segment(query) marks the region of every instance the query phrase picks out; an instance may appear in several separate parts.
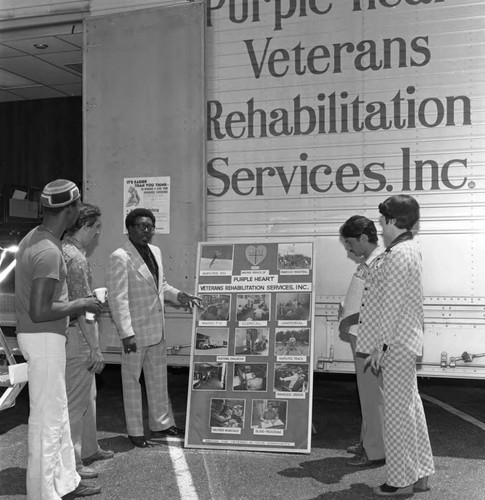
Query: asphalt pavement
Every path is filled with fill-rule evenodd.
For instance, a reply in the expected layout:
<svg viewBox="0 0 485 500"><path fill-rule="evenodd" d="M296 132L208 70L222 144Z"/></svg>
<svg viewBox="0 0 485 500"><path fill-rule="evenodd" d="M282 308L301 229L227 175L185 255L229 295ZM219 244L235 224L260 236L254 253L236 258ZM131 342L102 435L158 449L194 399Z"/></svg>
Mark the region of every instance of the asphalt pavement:
<svg viewBox="0 0 485 500"><path fill-rule="evenodd" d="M147 500L170 499L195 500L278 499L306 500L323 499L342 500L376 498L371 488L385 482L385 467L357 468L347 465L350 456L344 451L358 440L360 420L355 380L352 375L316 374L314 382L312 447L310 454L184 449L183 444L176 441L150 440L151 446L145 449L133 448L126 435L122 405L120 370L119 365L108 365L98 379L98 431L101 447L116 451L113 459L92 464L99 472L99 479L89 481L102 487L102 494L92 497L101 500ZM420 379L419 384L424 404L435 460L436 474L430 478L429 491L414 494L416 500L485 500L485 380ZM25 388L17 399L16 406L0 413L0 500L26 499L25 484L27 449L28 393ZM178 368L169 372L169 386L177 424L184 428L188 381L188 369Z"/></svg>

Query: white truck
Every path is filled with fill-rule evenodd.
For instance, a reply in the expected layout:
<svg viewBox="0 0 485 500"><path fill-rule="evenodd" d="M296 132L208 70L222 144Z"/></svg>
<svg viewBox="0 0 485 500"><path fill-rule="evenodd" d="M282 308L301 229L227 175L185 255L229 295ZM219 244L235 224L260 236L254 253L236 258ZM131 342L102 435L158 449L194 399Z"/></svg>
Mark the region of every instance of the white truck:
<svg viewBox="0 0 485 500"><path fill-rule="evenodd" d="M338 235L340 225L353 214L363 214L377 222L377 205L391 194L409 193L419 201L422 215L418 235L424 266L425 314L425 346L418 372L424 376L481 377L485 375L485 230L485 187L483 45L485 7L481 1L439 0L357 0L346 2L319 0L208 0L204 27L205 43L205 161L200 156L194 165L184 165L184 176L194 170L200 173L202 238L211 241L264 241L287 238L314 238L316 245L315 370L348 373L354 370L350 348L338 335L338 310L356 264L349 259ZM168 311L172 363L188 364L191 339L191 318ZM89 131L91 123L88 110L86 180L88 188L106 164L106 159L89 155L90 144L99 142ZM89 71L91 54L87 51L87 103L90 98L90 88L100 88L99 73ZM146 171L134 158L128 162L132 172L142 176ZM167 7L159 11L197 10L197 4ZM131 144L145 130L140 121L141 132L129 126ZM141 12L120 16L140 24ZM183 223L172 210L173 233ZM107 135L115 131L106 117ZM197 246L195 240L190 252L192 260ZM169 262L175 254L169 251L165 257ZM121 176L123 156L118 152ZM188 193L183 183L178 192Z"/></svg>
<svg viewBox="0 0 485 500"><path fill-rule="evenodd" d="M425 342L418 369L421 376L480 378L485 377L485 118L484 63L485 5L482 0L211 0L202 3L171 0L124 2L101 1L93 3L85 20L84 91L85 113L85 199L102 206L104 225L99 246L92 257L97 285L103 285L107 255L124 241L123 228L125 179L164 176L170 179L169 227L153 238L162 248L168 280L179 288L194 289L197 241L255 241L313 239L316 243L315 371L353 372L351 349L338 335L338 310L355 267L339 238L339 227L350 215L361 214L378 221L377 205L391 194L409 193L419 201L422 214L417 238L424 258ZM171 364L188 365L193 321L186 311L167 309L167 331ZM119 360L119 346L108 315L102 320L103 348L110 362Z"/></svg>

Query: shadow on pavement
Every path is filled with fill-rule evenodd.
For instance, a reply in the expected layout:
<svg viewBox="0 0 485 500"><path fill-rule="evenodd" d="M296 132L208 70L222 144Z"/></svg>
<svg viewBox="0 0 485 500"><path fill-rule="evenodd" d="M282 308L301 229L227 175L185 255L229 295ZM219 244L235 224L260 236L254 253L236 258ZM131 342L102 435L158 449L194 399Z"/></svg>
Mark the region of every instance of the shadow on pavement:
<svg viewBox="0 0 485 500"><path fill-rule="evenodd" d="M350 489L338 491L332 491L324 493L310 500L322 500L326 499L337 500L351 500L365 498L382 498L372 493L372 488L364 484L361 483L351 484ZM414 495L409 494L407 495L401 495L397 498L402 499L410 498Z"/></svg>
<svg viewBox="0 0 485 500"><path fill-rule="evenodd" d="M326 458L318 460L312 460L300 463L300 467L296 467L283 470L278 474L286 477L297 478L304 478L309 477L323 484L336 484L340 483L343 477L351 473L355 472L355 468L348 467L347 463L349 459L348 457L335 457L331 458Z"/></svg>
<svg viewBox="0 0 485 500"><path fill-rule="evenodd" d="M343 477L356 471L347 465L348 457L338 457L336 458L326 458L318 460L313 460L300 463L300 467L296 467L283 470L279 474L285 477L301 479L302 478L311 478L319 482L323 485L339 484ZM328 499L343 500L359 498L375 498L371 487L365 484L358 483L351 485L349 489L345 490L322 492L322 494L310 500ZM399 497L406 498L410 496Z"/></svg>
<svg viewBox="0 0 485 500"><path fill-rule="evenodd" d="M14 468L10 468L4 469L0 471L0 497L4 496L17 495L26 495L26 468L12 467Z"/></svg>
<svg viewBox="0 0 485 500"><path fill-rule="evenodd" d="M348 457L338 457L336 458L326 458L318 460L313 460L300 463L300 467L296 467L283 470L279 474L286 477L295 478L311 478L325 485L339 484L344 476L356 472L355 468L347 466ZM351 484L349 489L343 490L322 492L322 494L310 500L322 500L326 499L337 500L354 500L357 498L378 498L373 492L373 487L362 483ZM400 499L412 498L413 494L407 495L399 495ZM382 466L376 466L371 469L376 469Z"/></svg>
<svg viewBox="0 0 485 500"><path fill-rule="evenodd" d="M4 434L20 425L28 423L29 403L28 388L28 384L19 394L16 399L15 405L1 412L0 425L0 435Z"/></svg>

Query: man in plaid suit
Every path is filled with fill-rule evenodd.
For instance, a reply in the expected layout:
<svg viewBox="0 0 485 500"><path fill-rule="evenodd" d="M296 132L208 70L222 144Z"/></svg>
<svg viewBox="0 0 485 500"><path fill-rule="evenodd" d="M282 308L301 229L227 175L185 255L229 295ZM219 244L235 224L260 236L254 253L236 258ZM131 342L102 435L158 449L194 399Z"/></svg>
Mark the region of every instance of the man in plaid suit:
<svg viewBox="0 0 485 500"><path fill-rule="evenodd" d="M151 210L140 208L130 211L125 220L129 241L110 255L107 272L108 299L111 312L123 345L121 365L124 407L128 436L134 445L140 447L148 447L144 434L142 411L142 399L140 377L143 369L147 394L149 426L153 437L183 437L184 431L175 427L167 387L167 364L165 338L164 301L167 300L175 304L187 306L199 305L200 299L180 291L167 283L163 271L161 251L158 247L150 244L155 227L155 218Z"/></svg>
<svg viewBox="0 0 485 500"><path fill-rule="evenodd" d="M433 457L423 405L418 389L416 367L416 358L422 356L424 335L423 328L424 317L423 302L423 276L421 255L412 230L420 217L419 203L410 195L393 195L379 205L380 219L383 239L388 248L374 260L366 280L359 315L359 326L356 351L368 355L365 362L375 373L382 372L384 393L384 436L386 467L386 483L372 490L378 496L391 496L406 495L427 490L428 478L435 470Z"/></svg>

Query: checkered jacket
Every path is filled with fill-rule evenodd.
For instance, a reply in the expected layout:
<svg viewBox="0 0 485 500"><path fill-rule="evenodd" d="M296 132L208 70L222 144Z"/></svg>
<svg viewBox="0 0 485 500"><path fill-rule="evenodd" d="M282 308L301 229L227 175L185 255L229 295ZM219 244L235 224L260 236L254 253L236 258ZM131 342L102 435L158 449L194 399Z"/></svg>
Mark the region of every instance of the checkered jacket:
<svg viewBox="0 0 485 500"><path fill-rule="evenodd" d="M128 241L125 245L112 253L109 258L106 280L108 291L108 300L113 319L117 327L121 339L135 335L137 346L144 347L157 344L164 336L164 299L178 304L177 297L179 290L168 284L163 273L162 258L160 249L154 245L149 245L158 265L159 273L159 280L158 290L153 276L141 256L132 243Z"/></svg>
<svg viewBox="0 0 485 500"><path fill-rule="evenodd" d="M408 240L397 244L379 256L373 263L365 284L359 316L359 325L357 341L357 352L370 353L375 349L381 350L384 343L388 345L399 344L404 345L419 357L422 353L423 337L423 315L422 268L421 256L414 240Z"/></svg>

